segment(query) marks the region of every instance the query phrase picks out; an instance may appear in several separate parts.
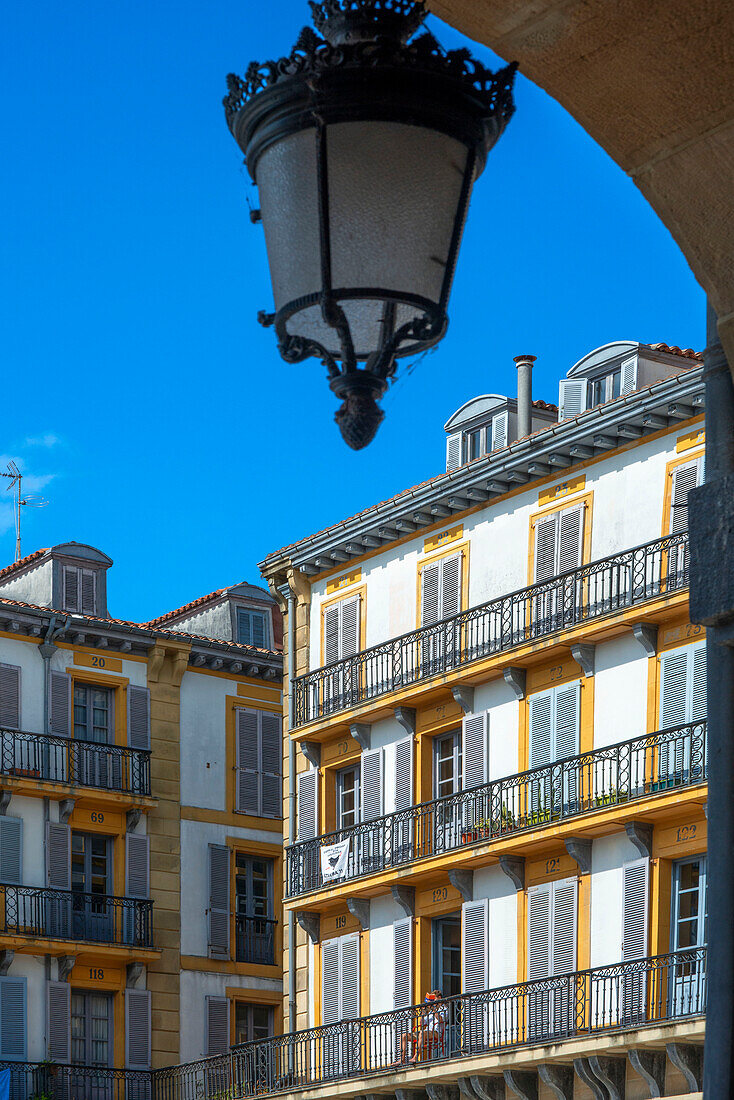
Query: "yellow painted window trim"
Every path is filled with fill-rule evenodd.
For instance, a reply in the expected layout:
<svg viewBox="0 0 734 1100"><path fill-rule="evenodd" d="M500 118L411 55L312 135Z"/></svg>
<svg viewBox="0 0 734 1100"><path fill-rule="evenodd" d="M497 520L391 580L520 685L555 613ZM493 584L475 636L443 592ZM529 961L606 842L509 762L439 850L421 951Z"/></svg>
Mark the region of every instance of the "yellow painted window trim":
<svg viewBox="0 0 734 1100"><path fill-rule="evenodd" d="M468 610L469 602L469 578L470 542L468 539L458 543L453 543L434 552L421 557L417 563L416 586L416 628L421 629L422 589L422 574L424 569L441 561L460 555L461 559L460 568L461 572L460 581L460 611Z"/></svg>
<svg viewBox="0 0 734 1100"><path fill-rule="evenodd" d="M325 665L325 623L327 610L340 603L357 597L359 601L359 648L362 652L366 647L366 608L367 584L362 584L353 588L341 591L329 599L323 600L320 605L320 668Z"/></svg>
<svg viewBox="0 0 734 1100"><path fill-rule="evenodd" d="M703 447L696 450L687 451L666 464L665 487L662 522L661 537L666 537L670 532L670 527L672 504L673 472L679 467L692 464L705 456Z"/></svg>
<svg viewBox="0 0 734 1100"><path fill-rule="evenodd" d="M129 678L111 674L106 674L104 670L73 665L67 667L66 672L71 676L71 704L72 708L71 721L71 733L73 738L74 687L76 683L82 683L110 689L114 692L114 744L119 747L127 747L127 689L130 683Z"/></svg>
<svg viewBox="0 0 734 1100"><path fill-rule="evenodd" d="M535 549L535 529L538 522L547 518L552 514L565 512L580 505L584 505L583 540L582 539L581 566L588 564L591 560L591 544L594 490L589 491L556 500L547 506L534 511L530 516L529 524L527 585L534 585Z"/></svg>

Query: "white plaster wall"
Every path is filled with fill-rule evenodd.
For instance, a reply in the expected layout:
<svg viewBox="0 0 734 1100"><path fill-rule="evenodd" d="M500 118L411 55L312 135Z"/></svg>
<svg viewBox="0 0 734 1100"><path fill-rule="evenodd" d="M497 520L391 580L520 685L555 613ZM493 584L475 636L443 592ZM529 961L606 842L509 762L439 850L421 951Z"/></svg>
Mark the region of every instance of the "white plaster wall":
<svg viewBox="0 0 734 1100"><path fill-rule="evenodd" d="M590 945L590 964L592 968L618 963L622 956L623 910L623 864L639 858L639 853L623 832L595 840L592 849Z"/></svg>
<svg viewBox="0 0 734 1100"><path fill-rule="evenodd" d="M0 637L0 662L21 667L21 692L20 725L21 730L31 733L42 732L44 703L44 663L38 651L37 645L18 639Z"/></svg>
<svg viewBox="0 0 734 1100"><path fill-rule="evenodd" d="M517 893L510 879L496 865L475 870L473 895L475 900L489 899L488 918L489 966L488 971L489 989L516 983L517 979Z"/></svg>
<svg viewBox="0 0 734 1100"><path fill-rule="evenodd" d="M224 678L204 675L188 670L182 679L180 712L181 774L181 804L224 811L234 809L226 805L226 722L227 710L226 695L237 695L236 683Z"/></svg>
<svg viewBox="0 0 734 1100"><path fill-rule="evenodd" d="M647 697L648 679L651 672L650 661L630 631L628 635L597 645L595 657L594 722L594 747L598 748L645 735L647 719Z"/></svg>
<svg viewBox="0 0 734 1100"><path fill-rule="evenodd" d="M277 842L277 833L237 828L231 826L181 820L181 880L184 885L182 889L181 934L181 954L206 957L208 953L207 942L208 874L208 844L225 844L228 836L271 844Z"/></svg>
<svg viewBox="0 0 734 1100"><path fill-rule="evenodd" d="M490 781L496 779L515 774L518 768L519 720L519 701L512 690L502 678L475 687L474 706L477 713L489 709L489 760L488 777Z"/></svg>
<svg viewBox="0 0 734 1100"><path fill-rule="evenodd" d="M225 601L215 606L206 608L174 624L169 628L175 631L187 632L213 638L232 640L232 624L229 601Z"/></svg>
<svg viewBox="0 0 734 1100"><path fill-rule="evenodd" d="M405 917L405 913L389 895L370 899L369 959L370 969L370 1015L393 1010L394 1004L394 961L393 922ZM413 949L413 958L415 961L415 943Z"/></svg>
<svg viewBox="0 0 734 1100"><path fill-rule="evenodd" d="M182 971L180 975L180 991L181 1003L185 1008L180 1017L180 1059L182 1063L194 1061L206 1056L207 1027L206 1010L206 1000L208 996L225 997L227 988L266 990L281 993L280 983L264 979L250 978L229 974L188 971Z"/></svg>
<svg viewBox="0 0 734 1100"><path fill-rule="evenodd" d="M35 566L19 576L9 579L0 586L0 596L6 598L40 606L50 607L52 602L52 581L53 563L51 558Z"/></svg>
<svg viewBox="0 0 734 1100"><path fill-rule="evenodd" d="M13 796L7 811L7 816L22 819L21 885L36 887L45 885L45 825L43 800L29 797ZM51 815L53 819L58 820L58 803L52 803Z"/></svg>

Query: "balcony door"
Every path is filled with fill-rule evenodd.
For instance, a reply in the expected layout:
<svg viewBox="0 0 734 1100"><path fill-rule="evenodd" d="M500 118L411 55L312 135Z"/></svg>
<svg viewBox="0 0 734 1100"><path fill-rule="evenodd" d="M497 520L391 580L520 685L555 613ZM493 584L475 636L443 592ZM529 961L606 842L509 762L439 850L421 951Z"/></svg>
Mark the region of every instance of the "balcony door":
<svg viewBox="0 0 734 1100"><path fill-rule="evenodd" d="M434 813L434 851L448 851L460 847L464 821L461 804L457 797L462 790L463 772L463 741L461 729L434 738L434 782L433 787L434 799L443 801L436 803Z"/></svg>
<svg viewBox="0 0 734 1100"><path fill-rule="evenodd" d="M71 994L71 1061L73 1065L90 1070L108 1069L113 1065L114 1053L113 1028L113 995L72 989ZM72 1095L87 1100L106 1100L112 1094L112 1082L98 1073L79 1073L72 1076Z"/></svg>
<svg viewBox="0 0 734 1100"><path fill-rule="evenodd" d="M705 965L701 959L699 949L705 947L707 942L707 859L702 855L676 862L673 867L672 911L671 928L671 951L676 952L687 952L672 966L672 1009L675 1016L697 1014L703 1011L705 1004Z"/></svg>
<svg viewBox="0 0 734 1100"><path fill-rule="evenodd" d="M274 938L273 861L237 852L235 864L236 918L236 958L238 962L271 965L275 964Z"/></svg>
<svg viewBox="0 0 734 1100"><path fill-rule="evenodd" d="M532 983L528 995L528 1032L531 1042L567 1036L575 1032L576 1010L575 981L573 975L576 965L577 911L578 884L575 878L551 882L529 888L527 892L528 908L528 981Z"/></svg>
<svg viewBox="0 0 734 1100"><path fill-rule="evenodd" d="M111 689L91 684L74 683L73 729L74 739L80 743L73 746L72 771L74 781L83 785L109 789L121 786L120 761L114 758L106 747L114 743L114 695Z"/></svg>
<svg viewBox="0 0 734 1100"><path fill-rule="evenodd" d="M94 834L72 831L71 838L71 878L73 935L75 939L108 942L114 941L114 923L113 910L109 900L112 890L112 846L110 838Z"/></svg>
<svg viewBox="0 0 734 1100"><path fill-rule="evenodd" d="M422 635L419 645L419 659L421 675L426 677L454 667L459 663L461 631L457 622L443 623L443 620L450 619L458 615L461 609L462 567L462 554L458 553L426 564L421 569L421 621Z"/></svg>
<svg viewBox="0 0 734 1100"><path fill-rule="evenodd" d="M529 784L527 810L531 824L540 825L577 811L579 807L579 785L578 764L559 762L579 754L580 694L580 683L576 681L532 695L529 700L530 722L530 766L533 773ZM521 810L520 806L509 806L516 818Z"/></svg>
<svg viewBox="0 0 734 1100"><path fill-rule="evenodd" d="M357 1071L360 1065L360 1023L352 1023L360 1016L360 934L352 934L323 942L321 949L322 975L322 1023L325 1027L322 1036L322 1061L324 1078Z"/></svg>
<svg viewBox="0 0 734 1100"><path fill-rule="evenodd" d="M706 718L707 709L706 690L706 644L695 644L668 651L660 659L660 729L672 731L660 741L658 751L657 788L674 787L701 782L705 776L705 739L681 728L689 724L701 722Z"/></svg>
<svg viewBox="0 0 734 1100"><path fill-rule="evenodd" d="M440 989L444 998L458 996L461 992L462 971L461 964L461 927L462 923L461 912L457 911L432 920L432 989Z"/></svg>

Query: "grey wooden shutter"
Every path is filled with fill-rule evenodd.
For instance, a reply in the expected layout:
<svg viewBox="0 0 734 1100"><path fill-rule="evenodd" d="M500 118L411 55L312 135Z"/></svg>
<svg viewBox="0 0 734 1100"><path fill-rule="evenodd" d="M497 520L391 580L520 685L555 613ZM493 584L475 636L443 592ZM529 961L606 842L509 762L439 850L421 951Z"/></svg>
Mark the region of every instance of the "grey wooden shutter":
<svg viewBox="0 0 734 1100"><path fill-rule="evenodd" d="M582 559L583 524L584 509L583 505L560 512L559 526L557 572L561 574L580 567Z"/></svg>
<svg viewBox="0 0 734 1100"><path fill-rule="evenodd" d="M409 810L413 803L413 740L411 736L396 743L395 748L395 811Z"/></svg>
<svg viewBox="0 0 734 1100"><path fill-rule="evenodd" d="M439 602L440 568L439 563L432 563L423 568L421 574L422 585L421 590L421 625L429 626L439 621Z"/></svg>
<svg viewBox="0 0 734 1100"><path fill-rule="evenodd" d="M68 673L50 671L48 688L49 694L49 731L53 736L69 737L71 720L71 678Z"/></svg>
<svg viewBox="0 0 734 1100"><path fill-rule="evenodd" d="M505 411L494 416L491 423L491 450L493 451L507 446L509 430L508 429L509 419L507 409Z"/></svg>
<svg viewBox="0 0 734 1100"><path fill-rule="evenodd" d="M80 608L80 604L79 599L80 595L79 574L77 567L64 565L63 568L63 609L72 612L79 612Z"/></svg>
<svg viewBox="0 0 734 1100"><path fill-rule="evenodd" d="M465 902L462 906L462 993L480 992L488 988L488 901L484 899L479 901Z"/></svg>
<svg viewBox="0 0 734 1100"><path fill-rule="evenodd" d="M555 739L553 759L562 759L569 756L576 756L579 752L579 720L580 698L580 685L578 681L571 684L556 688L554 693L555 713Z"/></svg>
<svg viewBox="0 0 734 1100"><path fill-rule="evenodd" d="M0 818L0 882L10 884L20 885L22 881L22 830L23 822L21 818L4 816Z"/></svg>
<svg viewBox="0 0 734 1100"><path fill-rule="evenodd" d="M457 469L461 464L462 452L462 435L460 432L451 434L447 437L446 450L446 468L447 472Z"/></svg>
<svg viewBox="0 0 734 1100"><path fill-rule="evenodd" d="M556 512L535 521L535 542L534 577L535 583L540 583L555 576L556 570L556 551L558 524L558 513Z"/></svg>
<svg viewBox="0 0 734 1100"><path fill-rule="evenodd" d="M282 763L282 721L279 715L267 712L260 712L261 736L261 804L260 811L262 816L273 818L283 818L281 769Z"/></svg>
<svg viewBox="0 0 734 1100"><path fill-rule="evenodd" d="M257 711L239 707L236 712L237 724L236 739L237 763L236 808L240 812L256 816L260 814L260 796L259 724Z"/></svg>
<svg viewBox="0 0 734 1100"><path fill-rule="evenodd" d="M298 840L307 840L316 838L318 821L317 814L318 769L311 769L298 775Z"/></svg>
<svg viewBox="0 0 734 1100"><path fill-rule="evenodd" d="M148 688L130 685L127 690L128 746L134 749L143 750L150 750L150 693Z"/></svg>
<svg viewBox="0 0 734 1100"><path fill-rule="evenodd" d="M551 973L551 884L548 883L529 888L527 892L528 908L528 967L527 980L532 981L549 977Z"/></svg>
<svg viewBox="0 0 734 1100"><path fill-rule="evenodd" d="M49 1061L68 1065L71 1059L70 1024L70 985L65 982L47 982L47 1021L48 1055Z"/></svg>
<svg viewBox="0 0 734 1100"><path fill-rule="evenodd" d="M478 714L466 716L462 723L463 755L463 789L468 790L486 784L488 772L488 737L489 711Z"/></svg>
<svg viewBox="0 0 734 1100"><path fill-rule="evenodd" d="M48 887L61 890L71 890L71 832L68 825L59 823L47 822L46 829L46 861L47 883Z"/></svg>
<svg viewBox="0 0 734 1100"><path fill-rule="evenodd" d="M209 957L216 959L229 959L230 955L230 850L227 846L209 844L209 906L208 937Z"/></svg>
<svg viewBox="0 0 734 1100"><path fill-rule="evenodd" d="M360 609L360 597L356 597L343 601L339 605L341 617L341 634L339 659L345 659L355 655L359 649Z"/></svg>
<svg viewBox="0 0 734 1100"><path fill-rule="evenodd" d="M441 560L441 597L440 618L445 619L458 614L461 609L461 571L462 555L458 554Z"/></svg>
<svg viewBox="0 0 734 1100"><path fill-rule="evenodd" d="M622 961L626 962L647 956L648 917L649 861L646 857L625 863L623 870L623 914Z"/></svg>
<svg viewBox="0 0 734 1100"><path fill-rule="evenodd" d="M340 605L337 603L327 608L324 618L324 631L325 635L324 646L325 662L327 666L336 663L340 658Z"/></svg>
<svg viewBox="0 0 734 1100"><path fill-rule="evenodd" d="M693 647L692 659L689 721L698 722L706 718L707 710L706 647L702 645Z"/></svg>
<svg viewBox="0 0 734 1100"><path fill-rule="evenodd" d="M620 391L622 395L628 394L637 389L638 363L637 355L622 361L621 368Z"/></svg>
<svg viewBox="0 0 734 1100"><path fill-rule="evenodd" d="M665 653L661 659L661 679L660 718L661 728L676 727L686 724L688 712L688 654L686 648Z"/></svg>
<svg viewBox="0 0 734 1100"><path fill-rule="evenodd" d="M207 996L206 1003L207 1039L206 1044L207 1056L214 1056L228 1053L230 1043L230 1004L227 997Z"/></svg>
<svg viewBox="0 0 734 1100"><path fill-rule="evenodd" d="M553 932L551 957L552 971L553 976L574 972L576 966L577 890L577 882L575 878L552 883L553 910L552 921Z"/></svg>
<svg viewBox="0 0 734 1100"><path fill-rule="evenodd" d="M565 379L560 381L559 390L559 421L577 416L587 408L587 396L588 384L585 378L578 379Z"/></svg>
<svg viewBox="0 0 734 1100"><path fill-rule="evenodd" d="M125 992L126 1044L126 1068L133 1070L146 1070L150 1069L151 1051L151 1007L149 991L127 988Z"/></svg>
<svg viewBox="0 0 734 1100"><path fill-rule="evenodd" d="M530 769L544 766L551 763L553 750L553 724L554 694L552 689L531 696L529 701L530 719Z"/></svg>
<svg viewBox="0 0 734 1100"><path fill-rule="evenodd" d="M149 896L150 874L149 836L143 834L126 833L126 893L128 897L146 900Z"/></svg>
<svg viewBox="0 0 734 1100"><path fill-rule="evenodd" d="M96 592L96 572L92 570L80 569L81 577L81 614L86 615L93 616L97 614Z"/></svg>
<svg viewBox="0 0 734 1100"><path fill-rule="evenodd" d="M413 1003L412 988L412 939L413 923L412 918L407 917L394 922L393 927L394 979L394 1009L408 1008Z"/></svg>
<svg viewBox="0 0 734 1100"><path fill-rule="evenodd" d="M359 955L359 933L341 937L340 942L340 961L341 965L340 986L340 1015L342 1019L354 1019L360 1016L360 1002L359 979L360 974Z"/></svg>
<svg viewBox="0 0 734 1100"><path fill-rule="evenodd" d="M688 499L690 491L698 485L699 481L700 459L691 463L675 467L672 474L673 481L671 495L670 526L670 534L678 534L688 530Z"/></svg>
<svg viewBox="0 0 734 1100"><path fill-rule="evenodd" d="M361 790L362 810L361 819L365 822L381 817L383 813L383 749L377 749L363 752L361 759Z"/></svg>
<svg viewBox="0 0 734 1100"><path fill-rule="evenodd" d="M0 977L0 1060L5 1061L25 1062L27 1058L27 978ZM12 1086L10 1096L15 1095Z"/></svg>
<svg viewBox="0 0 734 1100"><path fill-rule="evenodd" d="M21 724L20 720L21 694L21 667L3 663L0 663L0 728L5 729L19 730Z"/></svg>
<svg viewBox="0 0 734 1100"><path fill-rule="evenodd" d="M325 941L322 945L322 1025L335 1023L340 1019L339 979L340 959L339 939Z"/></svg>

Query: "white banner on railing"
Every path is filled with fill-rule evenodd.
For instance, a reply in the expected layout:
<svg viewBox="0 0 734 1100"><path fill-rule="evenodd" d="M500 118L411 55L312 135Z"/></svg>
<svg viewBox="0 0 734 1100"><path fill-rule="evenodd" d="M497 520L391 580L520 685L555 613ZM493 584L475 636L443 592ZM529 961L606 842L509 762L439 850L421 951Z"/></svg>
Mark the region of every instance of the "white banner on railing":
<svg viewBox="0 0 734 1100"><path fill-rule="evenodd" d="M325 883L344 876L346 874L350 847L350 840L348 838L340 842L325 846L320 849L322 879Z"/></svg>

